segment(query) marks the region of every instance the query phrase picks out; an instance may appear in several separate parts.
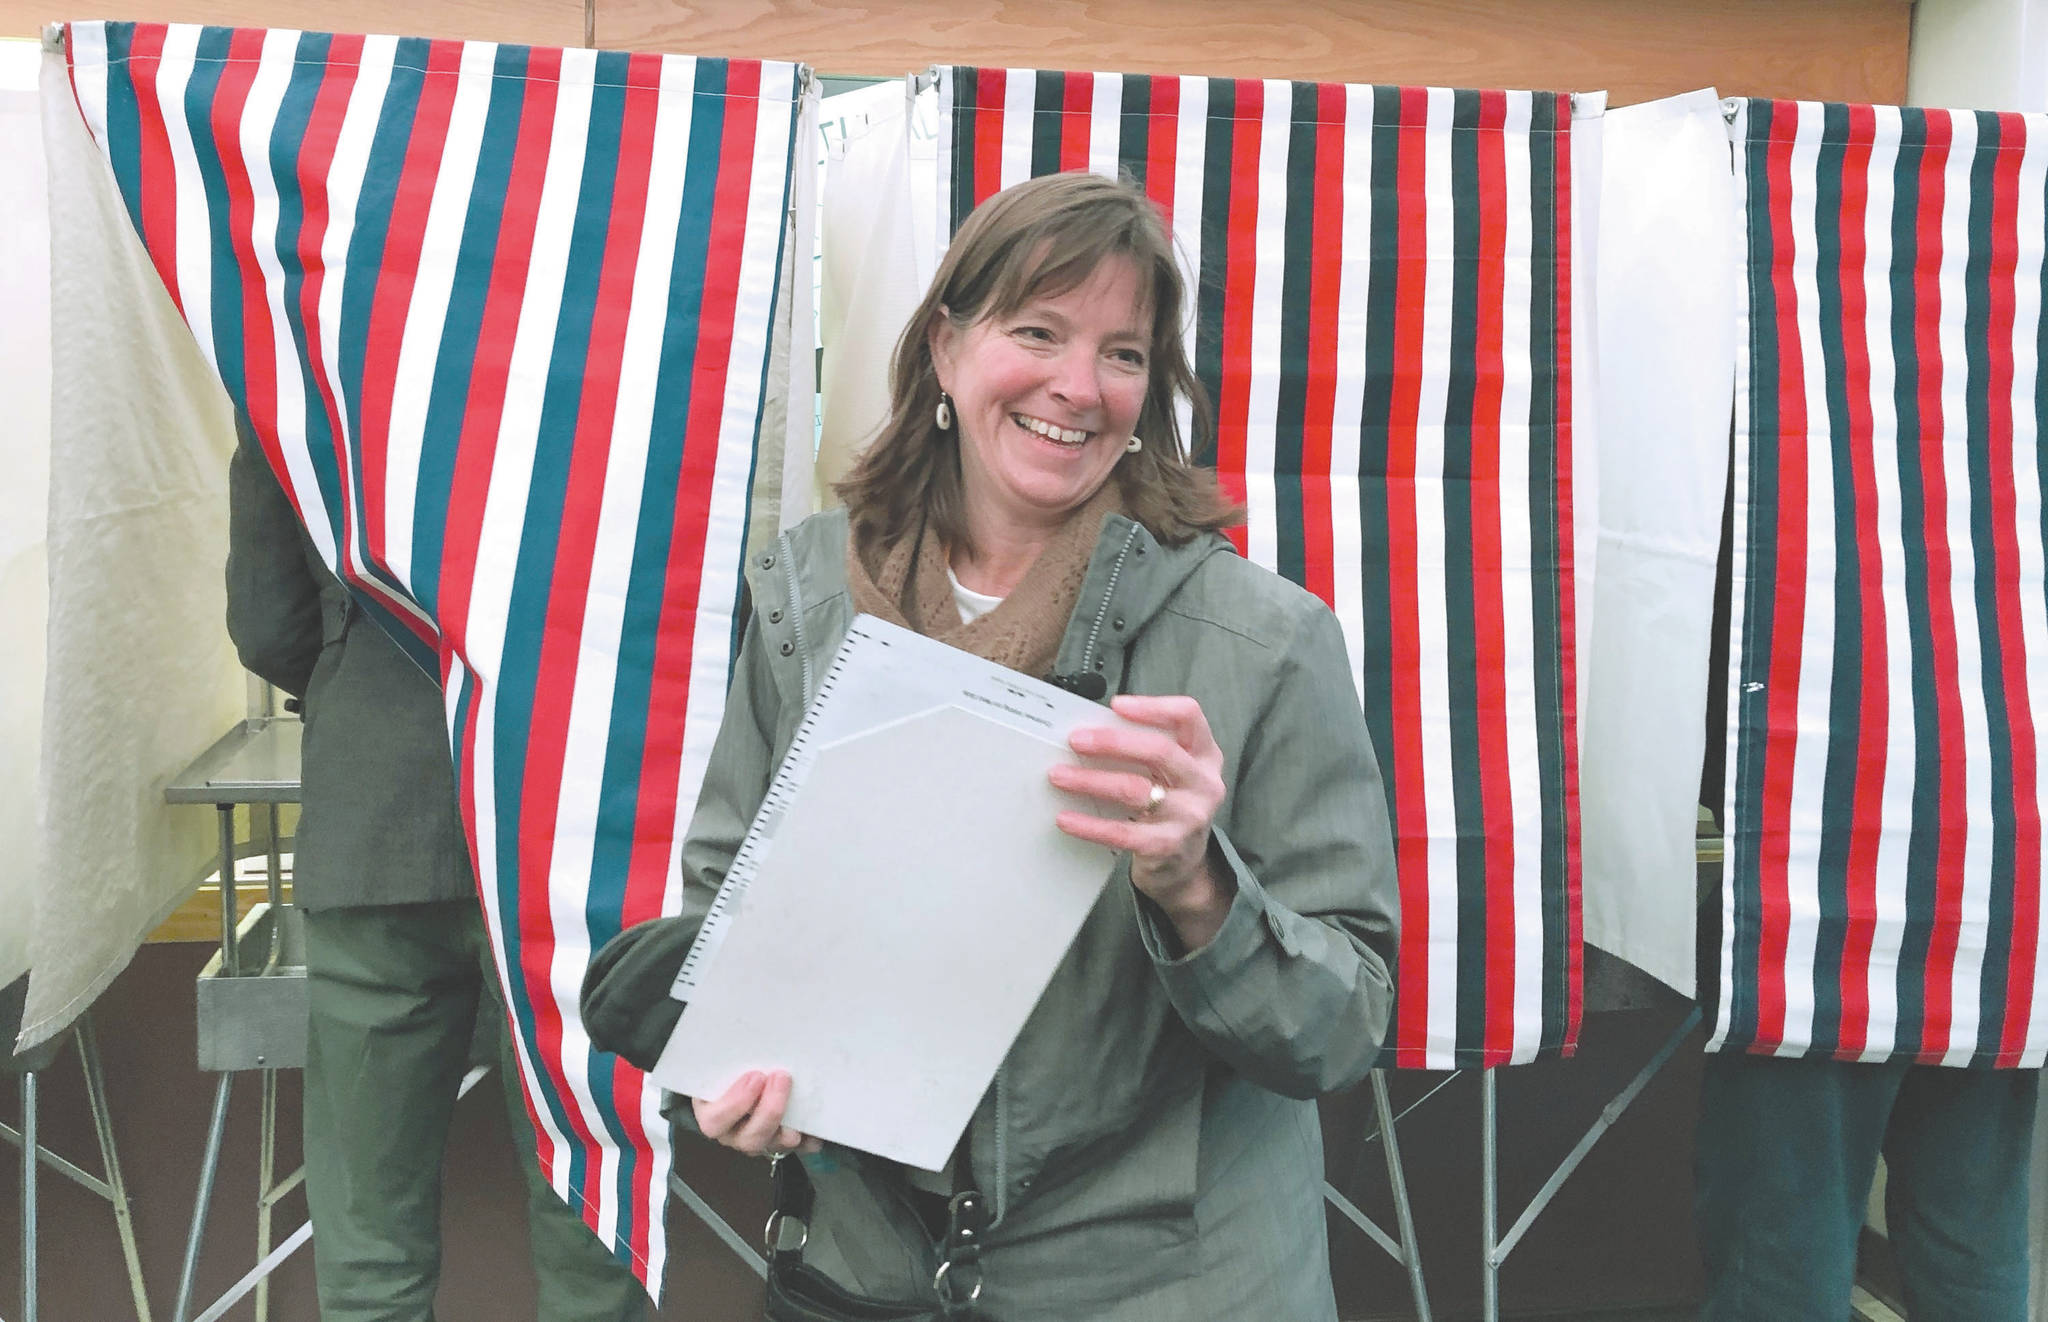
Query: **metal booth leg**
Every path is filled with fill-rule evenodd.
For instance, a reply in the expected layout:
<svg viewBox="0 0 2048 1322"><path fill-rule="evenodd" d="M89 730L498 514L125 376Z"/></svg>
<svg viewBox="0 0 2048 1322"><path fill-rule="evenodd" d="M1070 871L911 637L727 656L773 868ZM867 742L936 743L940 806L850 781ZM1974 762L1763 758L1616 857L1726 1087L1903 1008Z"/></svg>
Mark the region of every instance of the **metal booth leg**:
<svg viewBox="0 0 2048 1322"><path fill-rule="evenodd" d="M262 1071L256 1255L259 1262L267 1259L271 1247L273 1204L271 1196L274 1173L277 1117L277 1071L267 1069ZM266 1274L255 1286L254 1310L256 1322L268 1322L268 1278Z"/></svg>
<svg viewBox="0 0 2048 1322"><path fill-rule="evenodd" d="M22 1115L20 1131L0 1122L0 1138L20 1148L23 1160L21 1188L23 1278L21 1300L24 1318L34 1320L39 1312L39 1168L45 1165L110 1204L114 1211L139 1322L151 1322L127 1197L114 1141L103 1071L90 1014L82 1015L68 1031L76 1042L87 1092L88 1105L100 1150L104 1176L97 1176L40 1145L39 1116L41 1075L58 1056L59 1038L36 1048L39 1068L20 1071Z"/></svg>
<svg viewBox="0 0 2048 1322"><path fill-rule="evenodd" d="M1371 1080L1379 1127L1382 1135L1390 1185L1394 1201L1401 1252L1400 1256L1406 1268L1418 1322L1432 1322L1419 1255L1419 1242L1416 1234L1395 1127L1395 1119L1384 1071L1373 1070Z"/></svg>
<svg viewBox="0 0 2048 1322"><path fill-rule="evenodd" d="M140 1262L130 1204L116 1148L106 1086L91 1012L79 1017L74 1029L92 1117L102 1161L106 1195L112 1207L128 1275L138 1322L153 1322Z"/></svg>
<svg viewBox="0 0 2048 1322"><path fill-rule="evenodd" d="M218 1081L185 1255L173 1313L173 1322L188 1322L197 1267L225 1129L233 1072L221 1071ZM217 804L217 819L220 847L218 872L222 927L220 959L223 972L231 976L239 974L236 857L236 836L233 803Z"/></svg>
<svg viewBox="0 0 2048 1322"><path fill-rule="evenodd" d="M1499 1252L1497 1154L1496 1069L1487 1068L1479 1070L1481 1093L1482 1227L1482 1322L1499 1322L1499 1296L1498 1281L1501 1256Z"/></svg>
<svg viewBox="0 0 2048 1322"><path fill-rule="evenodd" d="M38 1130L38 1072L31 1070L21 1075L22 1137L22 1179L21 1190L23 1279L22 1300L24 1322L37 1322L38 1311L37 1206Z"/></svg>
<svg viewBox="0 0 2048 1322"><path fill-rule="evenodd" d="M669 1179L669 1188L730 1250L758 1276L765 1279L767 1272L766 1259L700 1195L672 1170Z"/></svg>
<svg viewBox="0 0 2048 1322"><path fill-rule="evenodd" d="M1393 1110L1384 1070L1375 1069L1370 1073L1377 1124L1376 1137L1383 1141L1390 1187L1395 1206L1398 1240L1380 1227L1327 1179L1322 1186L1326 1202L1364 1233L1390 1257L1402 1265L1407 1275L1418 1322L1431 1322L1431 1314L1420 1263L1419 1251L1396 1130L1397 1116Z"/></svg>
<svg viewBox="0 0 2048 1322"><path fill-rule="evenodd" d="M224 1070L219 1076L201 1170L192 1223L189 1233L173 1315L174 1322L188 1322L197 1266L203 1244L205 1226L217 1170L225 1128L233 1074Z"/></svg>
<svg viewBox="0 0 2048 1322"><path fill-rule="evenodd" d="M1500 1234L1497 1159L1496 1069L1481 1070L1483 1314L1484 1322L1499 1322L1499 1270L1538 1216L1601 1139L1673 1055L1700 1021L1700 1011L1695 1006L1656 1052L1606 1106L1530 1200L1505 1235Z"/></svg>

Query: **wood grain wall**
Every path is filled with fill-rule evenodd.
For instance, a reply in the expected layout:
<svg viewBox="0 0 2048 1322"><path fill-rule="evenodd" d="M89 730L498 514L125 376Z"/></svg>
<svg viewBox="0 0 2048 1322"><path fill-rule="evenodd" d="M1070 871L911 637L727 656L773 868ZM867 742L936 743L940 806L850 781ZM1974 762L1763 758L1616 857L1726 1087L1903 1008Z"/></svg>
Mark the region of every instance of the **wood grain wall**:
<svg viewBox="0 0 2048 1322"><path fill-rule="evenodd" d="M885 0L359 0L346 6L314 0L121 0L92 16L369 31L801 60L828 74L891 76L936 62L1557 90L1607 89L1615 105L1713 84L1724 93L1896 103L1904 99L1912 6L1908 0ZM33 36L43 21L76 15L65 0L0 0L0 35Z"/></svg>
<svg viewBox="0 0 2048 1322"><path fill-rule="evenodd" d="M47 21L98 18L297 28L319 31L373 32L553 45L585 44L588 13L587 0L352 0L346 5L327 0L96 0L0 0L0 36L33 37Z"/></svg>
<svg viewBox="0 0 2048 1322"><path fill-rule="evenodd" d="M1713 84L1730 93L1895 101L1904 94L1911 7L1902 0L1287 0L896 0L885 7L859 0L597 0L596 35L601 45L802 58L827 73L888 74L934 62L1301 78L1340 81L1609 91L1618 104Z"/></svg>

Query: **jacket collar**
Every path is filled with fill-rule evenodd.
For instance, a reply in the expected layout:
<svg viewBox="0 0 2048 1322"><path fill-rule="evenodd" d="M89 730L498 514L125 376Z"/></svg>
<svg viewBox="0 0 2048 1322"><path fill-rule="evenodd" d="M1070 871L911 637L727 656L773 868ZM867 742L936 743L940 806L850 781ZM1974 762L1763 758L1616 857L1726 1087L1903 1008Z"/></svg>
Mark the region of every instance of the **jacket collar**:
<svg viewBox="0 0 2048 1322"><path fill-rule="evenodd" d="M1164 546L1141 525L1122 514L1107 516L1057 658L1056 672L1064 675L1101 674L1111 695L1122 690L1125 649L1211 555L1230 553L1229 542L1211 533L1179 547Z"/></svg>

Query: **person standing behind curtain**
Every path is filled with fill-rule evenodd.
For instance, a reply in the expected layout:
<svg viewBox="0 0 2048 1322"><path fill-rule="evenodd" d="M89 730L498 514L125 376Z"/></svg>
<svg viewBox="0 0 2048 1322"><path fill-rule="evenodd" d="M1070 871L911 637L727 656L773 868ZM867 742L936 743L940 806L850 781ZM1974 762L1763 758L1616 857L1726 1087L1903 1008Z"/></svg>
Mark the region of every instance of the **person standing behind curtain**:
<svg viewBox="0 0 2048 1322"><path fill-rule="evenodd" d="M1695 1221L1707 1280L1700 1322L1799 1322L1848 1316L1857 1274L1857 1250L1880 1154L1888 1165L1885 1198L1888 1237L1912 1322L2023 1322L2028 1316L2029 1165L2040 1070L1947 1068L1901 1060L1862 1062L1815 1057L1781 1058L1724 1051L1707 1055L1697 1133Z"/></svg>
<svg viewBox="0 0 2048 1322"><path fill-rule="evenodd" d="M477 1016L497 1042L500 1073L528 1194L529 1227L542 1322L643 1322L648 1298L637 1281L541 1178L456 800L441 691L351 599L320 559L245 423L231 462L227 625L243 665L303 703L302 808L295 840L294 897L305 916L310 1011L304 1089L306 1180L321 1315L325 1322L431 1322L439 1275L442 1158Z"/></svg>

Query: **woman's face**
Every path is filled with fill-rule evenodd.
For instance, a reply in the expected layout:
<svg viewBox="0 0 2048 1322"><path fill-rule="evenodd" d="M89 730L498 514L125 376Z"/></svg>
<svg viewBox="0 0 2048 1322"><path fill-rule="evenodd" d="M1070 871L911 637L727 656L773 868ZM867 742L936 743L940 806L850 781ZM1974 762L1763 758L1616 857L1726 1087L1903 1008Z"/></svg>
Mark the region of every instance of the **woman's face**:
<svg viewBox="0 0 2048 1322"><path fill-rule="evenodd" d="M932 333L931 346L940 385L953 399L959 435L968 526L977 539L1008 530L1031 532L1052 526L1095 494L1124 452L1143 407L1149 382L1152 309L1139 299L1137 272L1127 257L1105 259L1088 280L1062 295L1031 300L1011 315L983 319L962 330L943 318Z"/></svg>

